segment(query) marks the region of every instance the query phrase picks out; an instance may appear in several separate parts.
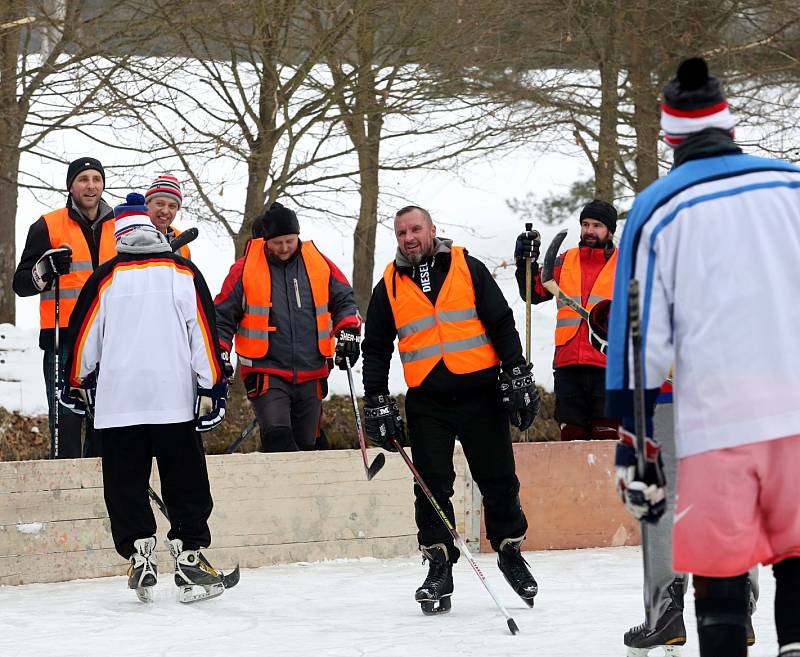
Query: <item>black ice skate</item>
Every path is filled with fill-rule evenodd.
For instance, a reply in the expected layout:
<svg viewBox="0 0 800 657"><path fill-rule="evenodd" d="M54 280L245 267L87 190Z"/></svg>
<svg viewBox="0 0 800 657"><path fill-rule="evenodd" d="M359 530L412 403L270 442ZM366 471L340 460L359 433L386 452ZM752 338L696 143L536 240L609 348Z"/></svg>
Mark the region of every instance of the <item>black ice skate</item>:
<svg viewBox="0 0 800 657"><path fill-rule="evenodd" d="M238 565L228 576L216 570L198 549L192 550L184 550L182 541L178 538L167 542L170 552L175 560L175 573L174 580L179 589L178 600L183 603L192 603L217 597L223 593L228 588L235 586L239 580L239 569Z"/></svg>
<svg viewBox="0 0 800 657"><path fill-rule="evenodd" d="M157 568L153 554L156 543L154 536L133 541L136 551L130 558L131 564L128 570L128 588L135 590L140 602L153 602L153 590L157 581Z"/></svg>
<svg viewBox="0 0 800 657"><path fill-rule="evenodd" d="M429 615L448 612L451 607L451 596L453 592L452 564L450 560L447 547L440 542L431 546L420 546L423 553L423 562L428 560L429 572L423 583L417 590L415 594L415 600L419 603L424 614Z"/></svg>
<svg viewBox="0 0 800 657"><path fill-rule="evenodd" d="M498 566L508 583L529 607L534 607L534 598L538 592L538 585L530 572L527 562L522 556L520 550L524 537L508 538L502 541L498 553Z"/></svg>
<svg viewBox="0 0 800 657"><path fill-rule="evenodd" d="M669 605L657 622L653 630L648 629L646 623L633 627L624 634L624 643L628 648L628 657L647 657L651 650L661 649L663 657L674 657L680 654L680 647L686 643L686 631L683 618L683 580L677 577L667 589L671 599Z"/></svg>

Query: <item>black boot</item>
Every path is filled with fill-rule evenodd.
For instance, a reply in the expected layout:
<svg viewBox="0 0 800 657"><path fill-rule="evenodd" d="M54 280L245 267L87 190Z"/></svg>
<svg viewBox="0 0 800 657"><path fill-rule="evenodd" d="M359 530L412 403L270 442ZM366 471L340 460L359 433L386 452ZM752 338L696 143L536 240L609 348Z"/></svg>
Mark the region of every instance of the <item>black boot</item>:
<svg viewBox="0 0 800 657"><path fill-rule="evenodd" d="M645 623L636 626L627 631L624 636L624 644L629 647L628 657L645 657L652 648L663 648L664 656L677 655L677 647L686 644L686 631L683 618L684 601L684 580L677 577L667 588L670 598L668 607L657 621L654 629L650 630Z"/></svg>
<svg viewBox="0 0 800 657"><path fill-rule="evenodd" d="M446 545L438 543L431 546L421 546L420 548L423 553L423 562L428 560L429 572L423 583L417 590L415 594L415 600L420 603L423 613L428 614L444 613L450 610L451 606L450 597L453 591L452 565Z"/></svg>
<svg viewBox="0 0 800 657"><path fill-rule="evenodd" d="M530 608L534 606L534 598L538 592L538 585L530 572L528 565L521 553L521 547L524 537L508 538L502 541L498 553L498 566L508 583Z"/></svg>

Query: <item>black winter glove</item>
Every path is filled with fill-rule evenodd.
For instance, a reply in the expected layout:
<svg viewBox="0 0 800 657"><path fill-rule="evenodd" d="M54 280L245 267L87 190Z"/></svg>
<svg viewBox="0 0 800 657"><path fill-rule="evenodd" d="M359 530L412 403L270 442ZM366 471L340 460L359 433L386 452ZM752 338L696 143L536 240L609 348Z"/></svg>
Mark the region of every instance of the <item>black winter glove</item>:
<svg viewBox="0 0 800 657"><path fill-rule="evenodd" d="M72 260L72 250L67 244L60 247L46 251L37 261L32 269L33 283L39 291L43 291L52 280L57 276L68 274L70 272Z"/></svg>
<svg viewBox="0 0 800 657"><path fill-rule="evenodd" d="M533 424L539 409L540 401L533 377L531 364L512 367L510 371L503 371L500 376L500 382L501 400L509 416L510 423L521 431L525 431Z"/></svg>
<svg viewBox="0 0 800 657"><path fill-rule="evenodd" d="M351 328L343 328L339 333L336 345L334 362L342 371L347 369L346 360L352 368L357 361L360 355L360 336L358 330Z"/></svg>
<svg viewBox="0 0 800 657"><path fill-rule="evenodd" d="M387 394L365 396L364 400L365 422L365 433L371 443L388 451L397 451L391 440L393 436L401 445L407 445L404 422L399 410L399 406L394 398Z"/></svg>
<svg viewBox="0 0 800 657"><path fill-rule="evenodd" d="M538 260L541 243L541 238L539 232L534 230L521 233L517 238L515 248L514 256L516 260L530 258L532 262Z"/></svg>
<svg viewBox="0 0 800 657"><path fill-rule="evenodd" d="M224 351L220 351L220 357L222 369L223 376L230 381L234 375L234 368L230 360L230 356L229 352L222 350Z"/></svg>

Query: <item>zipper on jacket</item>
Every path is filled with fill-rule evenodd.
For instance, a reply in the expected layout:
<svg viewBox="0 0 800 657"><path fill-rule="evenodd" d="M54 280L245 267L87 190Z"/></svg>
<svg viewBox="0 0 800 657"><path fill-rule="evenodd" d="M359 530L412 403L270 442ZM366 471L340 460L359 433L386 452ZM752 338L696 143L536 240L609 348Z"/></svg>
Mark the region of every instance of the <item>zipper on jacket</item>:
<svg viewBox="0 0 800 657"><path fill-rule="evenodd" d="M298 282L297 278L293 278L293 282L296 300L297 306L298 308L302 308L299 290Z"/></svg>

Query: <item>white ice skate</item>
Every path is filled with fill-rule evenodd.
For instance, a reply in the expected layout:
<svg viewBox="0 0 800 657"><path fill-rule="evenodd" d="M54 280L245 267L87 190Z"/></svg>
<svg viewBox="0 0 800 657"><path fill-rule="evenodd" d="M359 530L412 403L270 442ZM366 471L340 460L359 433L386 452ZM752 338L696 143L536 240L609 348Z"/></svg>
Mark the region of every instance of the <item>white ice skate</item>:
<svg viewBox="0 0 800 657"><path fill-rule="evenodd" d="M217 597L237 584L239 580L239 569L238 565L230 574L226 575L215 569L198 549L192 550L184 550L182 540L174 539L166 543L175 561L175 575L174 580L179 589L178 600L182 603L192 603Z"/></svg>
<svg viewBox="0 0 800 657"><path fill-rule="evenodd" d="M128 587L134 589L141 602L153 602L153 590L157 581L157 566L155 562L154 551L157 540L153 537L134 540L134 547L136 551L130 558L131 564L128 570Z"/></svg>

